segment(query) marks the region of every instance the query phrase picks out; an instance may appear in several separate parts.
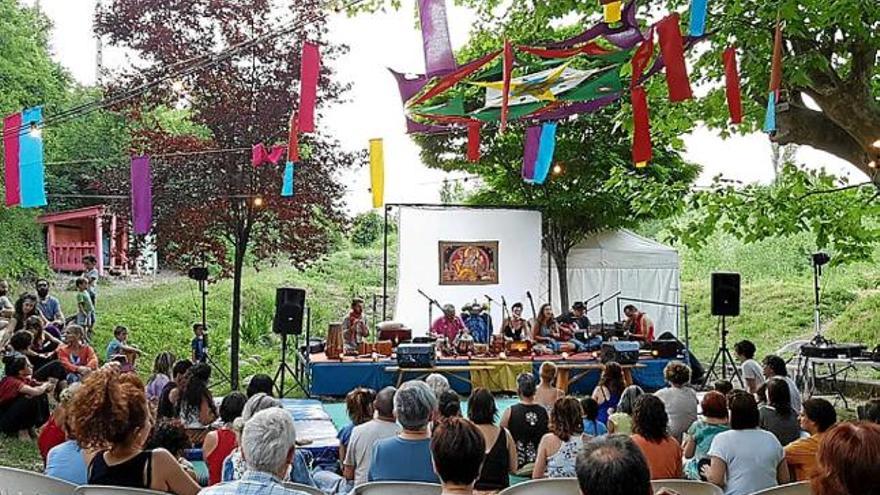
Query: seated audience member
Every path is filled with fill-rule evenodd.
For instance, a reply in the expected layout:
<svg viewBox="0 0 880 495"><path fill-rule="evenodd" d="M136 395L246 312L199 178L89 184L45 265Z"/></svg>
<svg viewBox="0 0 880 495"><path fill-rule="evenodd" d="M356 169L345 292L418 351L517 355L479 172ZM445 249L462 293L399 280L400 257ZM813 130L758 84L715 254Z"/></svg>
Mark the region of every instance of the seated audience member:
<svg viewBox="0 0 880 495"><path fill-rule="evenodd" d="M274 397L274 383L271 377L265 374L255 374L248 383L246 394L248 399L258 393L262 392L271 397Z"/></svg>
<svg viewBox="0 0 880 495"><path fill-rule="evenodd" d="M29 293L24 293L16 301L14 305L14 314L9 320L6 330L8 331L7 335L11 336L15 332L24 329L27 319L33 316L43 319L37 307L38 299L36 295Z"/></svg>
<svg viewBox="0 0 880 495"><path fill-rule="evenodd" d="M607 424L611 412L617 408L622 394L626 386L625 384L622 367L614 361L607 362L603 369L598 383L592 394L592 398L596 401L599 409L598 411L597 420L603 424Z"/></svg>
<svg viewBox="0 0 880 495"><path fill-rule="evenodd" d="M200 445L206 433L206 429L217 419L217 412L213 396L209 388L211 369L209 365L202 363L198 363L188 370L182 390L178 392L180 416L195 445Z"/></svg>
<svg viewBox="0 0 880 495"><path fill-rule="evenodd" d="M383 439L395 437L401 430L394 417L394 397L397 389L389 386L384 388L377 393L374 403L375 418L361 425L355 427L352 432L343 462L343 476L348 480L354 480L354 487L367 482L370 469L371 455L374 444Z"/></svg>
<svg viewBox="0 0 880 495"><path fill-rule="evenodd" d="M684 466L684 473L687 478L693 480L701 480L700 471L701 464L708 463L707 454L715 436L729 429L728 422L728 406L726 396L717 391L710 391L703 397L701 404L702 418L694 422L684 436L683 451L687 461Z"/></svg>
<svg viewBox="0 0 880 495"><path fill-rule="evenodd" d="M763 361L763 371L764 377L768 380L774 377L778 377L784 380L788 385L790 393L790 400L791 408L797 413L801 412L802 401L800 393L794 381L788 376L786 363L781 357L773 355L767 355Z"/></svg>
<svg viewBox="0 0 880 495"><path fill-rule="evenodd" d="M98 369L98 359L94 350L88 345L84 343L84 339L83 328L78 325L69 325L66 329L64 335L64 340L65 344L59 348L58 353L59 360L67 372L67 382L72 383L80 381L91 373Z"/></svg>
<svg viewBox="0 0 880 495"><path fill-rule="evenodd" d="M180 466L195 482L200 482L193 466L184 456L185 450L191 447L187 434L182 422L178 419L162 419L155 424L149 439L145 447L148 450L164 449L168 451L177 461Z"/></svg>
<svg viewBox="0 0 880 495"><path fill-rule="evenodd" d="M67 419L67 409L75 391L79 389L80 385L78 382L60 392L58 403L48 420L40 429L37 445L45 466L49 451L56 446L66 441L68 436L65 427Z"/></svg>
<svg viewBox="0 0 880 495"><path fill-rule="evenodd" d="M784 447L785 458L793 481L802 481L811 479L816 472L816 465L818 448L825 434L837 422L837 414L831 403L824 399L818 398L813 398L803 402L803 410L799 417L800 428L810 433L809 437L796 440Z"/></svg>
<svg viewBox="0 0 880 495"><path fill-rule="evenodd" d="M785 446L800 438L800 427L798 421L798 414L792 409L788 387L785 381L775 376L767 381L767 404L759 408L761 428L774 434L781 444Z"/></svg>
<svg viewBox="0 0 880 495"><path fill-rule="evenodd" d="M633 413L633 434L632 438L642 451L648 463L652 480L661 479L683 478L682 450L677 440L668 433L668 417L663 402L657 397L646 393L636 400Z"/></svg>
<svg viewBox="0 0 880 495"><path fill-rule="evenodd" d="M638 385L629 385L623 392L617 408L609 417L607 424L607 429L609 434L616 433L632 435L632 416L636 400L645 393Z"/></svg>
<svg viewBox="0 0 880 495"><path fill-rule="evenodd" d="M733 384L728 380L718 380L713 383L713 390L718 392L725 396L734 390Z"/></svg>
<svg viewBox="0 0 880 495"><path fill-rule="evenodd" d="M28 331L22 330L14 333L9 342L9 346L14 353L18 353L26 357L34 370L32 378L36 381L40 382L44 382L51 379L61 382L65 381L68 373L58 359L53 359L54 354L44 354L38 353L33 350L33 335ZM59 388L62 390L66 383L62 383Z"/></svg>
<svg viewBox="0 0 880 495"><path fill-rule="evenodd" d="M373 406L376 394L372 389L363 388L359 387L349 392L346 396L346 410L351 423L341 428L337 435L339 442L339 458L344 459L349 442L352 430L357 426L365 423L373 418L374 411Z"/></svg>
<svg viewBox="0 0 880 495"><path fill-rule="evenodd" d="M25 356L16 353L8 355L3 359L5 376L0 381L0 431L7 436L17 436L21 439L25 440L37 435L33 429L46 422L49 416L49 407L47 393L52 390L53 386L51 382L39 383L35 382L32 378L33 369Z"/></svg>
<svg viewBox="0 0 880 495"><path fill-rule="evenodd" d="M576 473L582 495L648 495L653 493L650 472L647 461L639 447L626 435L615 434L592 439L585 443L576 460Z"/></svg>
<svg viewBox="0 0 880 495"><path fill-rule="evenodd" d="M880 491L880 425L869 422L845 422L831 428L824 436L818 448L816 474L811 481L812 494L817 495L876 495Z"/></svg>
<svg viewBox="0 0 880 495"><path fill-rule="evenodd" d="M765 381L763 368L754 358L756 351L756 347L754 343L748 340L743 340L735 343L734 350L737 358L741 363L741 371L746 391L753 394L757 393L758 389Z"/></svg>
<svg viewBox="0 0 880 495"><path fill-rule="evenodd" d="M532 479L547 478L562 478L575 476L575 460L584 440L581 409L577 400L571 397L563 397L556 401L550 414L550 433L545 434L540 442L532 475Z"/></svg>
<svg viewBox="0 0 880 495"><path fill-rule="evenodd" d="M506 340L515 341L523 341L529 339L530 330L528 320L522 317L523 305L521 302L516 302L511 307L511 315L503 320L501 330L502 334Z"/></svg>
<svg viewBox="0 0 880 495"><path fill-rule="evenodd" d="M233 422L241 416L247 397L240 392L235 391L224 397L220 405L219 414L222 425L217 429L209 432L205 437L202 448L203 457L209 473L208 485L213 485L221 482L223 462L230 453L238 446L236 436L232 426Z"/></svg>
<svg viewBox="0 0 880 495"><path fill-rule="evenodd" d="M869 400L863 405L858 407L858 416L859 420L869 421L880 425L880 398L874 398Z"/></svg>
<svg viewBox="0 0 880 495"><path fill-rule="evenodd" d="M508 429L513 437L517 450L517 469L531 471L530 467L535 461L539 444L543 436L548 432L549 416L546 409L534 401L536 386L534 376L530 373L523 373L517 376L517 383L519 402L503 411L500 426Z"/></svg>
<svg viewBox="0 0 880 495"><path fill-rule="evenodd" d="M141 351L135 347L128 344L128 329L123 326L116 326L114 329L114 337L108 344L106 351L106 361L119 360L120 358L124 359L124 363L130 368L134 366L137 357L141 355Z"/></svg>
<svg viewBox="0 0 880 495"><path fill-rule="evenodd" d="M512 437L507 430L494 424L497 417L497 409L494 398L491 392L484 388L476 388L472 392L468 402L468 417L478 430L484 442L485 448L485 458L475 488L482 491L499 491L509 486L509 474L515 473L517 469L517 450Z"/></svg>
<svg viewBox="0 0 880 495"><path fill-rule="evenodd" d="M759 428L760 415L753 395L743 391L733 391L728 398L730 430L716 435L707 454L711 463L703 469L702 473L708 481L724 489L725 495L748 495L789 481L789 474L781 445L774 435Z"/></svg>
<svg viewBox="0 0 880 495"><path fill-rule="evenodd" d="M157 416L160 418L171 418L178 417L178 410L179 392L182 388L186 379L188 370L192 367L192 361L185 359L176 362L172 369L172 381L166 383L161 392L157 407Z"/></svg>
<svg viewBox="0 0 880 495"><path fill-rule="evenodd" d="M432 467L428 424L435 413L437 406L437 400L430 388L422 381L410 381L403 384L394 396L394 405L395 417L403 429L397 436L383 439L376 442L372 455L368 477L369 481L414 481L432 483L439 483L438 478Z"/></svg>
<svg viewBox="0 0 880 495"><path fill-rule="evenodd" d="M594 398L589 397L581 399L580 403L582 410L583 416L584 434L593 437L604 435L608 433L606 424L598 420L600 407Z"/></svg>
<svg viewBox="0 0 880 495"><path fill-rule="evenodd" d="M60 425L65 440L48 450L45 462L45 475L67 481L76 485L87 485L87 469L82 448L73 436L70 430L70 424L71 418L63 414L59 416L57 407L54 414ZM60 407L69 405L81 384L77 383L65 389L60 395Z"/></svg>
<svg viewBox="0 0 880 495"><path fill-rule="evenodd" d="M440 395L438 405L438 414L440 418L446 418L458 416L461 416L460 398L459 398L458 394L450 390L447 390Z"/></svg>
<svg viewBox="0 0 880 495"><path fill-rule="evenodd" d="M540 380L535 393L535 402L543 406L549 414L553 406L559 398L565 397L565 393L561 390L555 387L555 383L557 372L557 367L552 361L546 361L540 365L539 371Z"/></svg>
<svg viewBox="0 0 880 495"><path fill-rule="evenodd" d="M273 407L258 412L245 423L241 436L241 448L247 467L241 479L217 485L204 489L201 493L205 495L250 495L261 494L284 495L302 495L300 492L284 487L282 483L295 457L296 432L292 416L284 409Z"/></svg>
<svg viewBox="0 0 880 495"><path fill-rule="evenodd" d="M56 356L52 356L63 343L61 340L52 333L46 330L46 326L42 318L38 316L31 316L26 320L24 330L30 332L33 338L31 348L34 353L43 354L47 354L50 359Z"/></svg>
<svg viewBox="0 0 880 495"><path fill-rule="evenodd" d="M51 326L59 332L58 336L60 336L60 329L64 328L65 318L61 308L60 301L55 297L49 294L49 281L43 278L41 278L36 281L35 287L38 298L37 307L38 311L46 321L46 326Z"/></svg>
<svg viewBox="0 0 880 495"><path fill-rule="evenodd" d="M73 397L68 412L68 420L74 437L87 453L85 460L88 467L88 484L147 489L183 495L195 495L199 490L199 486L180 466L174 456L164 449L143 450L152 429L151 418L143 384L136 374L120 372L113 368L104 368L89 375L83 382L82 388Z"/></svg>
<svg viewBox="0 0 880 495"><path fill-rule="evenodd" d="M680 443L684 434L697 418L698 407L699 401L694 390L688 386L691 374L690 368L682 362L672 361L665 366L664 375L670 386L657 391L654 395L661 399L665 407L669 422L669 434Z"/></svg>
<svg viewBox="0 0 880 495"><path fill-rule="evenodd" d="M470 495L474 493L475 482L479 486L478 478L481 474L480 466L483 466L482 474L486 474L484 461L486 444L483 436L477 427L466 420L459 418L450 418L439 423L433 431L430 445L434 468L442 484L441 495Z"/></svg>
<svg viewBox="0 0 880 495"><path fill-rule="evenodd" d="M424 380L439 401L440 396L445 392L451 390L451 388L447 378L439 373L431 373Z"/></svg>
<svg viewBox="0 0 880 495"><path fill-rule="evenodd" d="M155 358L152 373L147 383L146 392L149 401L154 404L157 404L166 385L171 382L172 370L176 358L173 353L165 351L158 354Z"/></svg>

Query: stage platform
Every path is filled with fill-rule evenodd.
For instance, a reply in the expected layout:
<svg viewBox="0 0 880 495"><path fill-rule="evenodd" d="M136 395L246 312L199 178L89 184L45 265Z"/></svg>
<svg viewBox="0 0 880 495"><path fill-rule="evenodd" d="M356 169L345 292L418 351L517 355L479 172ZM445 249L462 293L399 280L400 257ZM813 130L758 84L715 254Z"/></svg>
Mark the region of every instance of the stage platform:
<svg viewBox="0 0 880 495"><path fill-rule="evenodd" d="M485 387L497 393L515 391L515 375L524 372L533 372L537 377L541 363L550 360L558 364L575 367L582 365L588 368L602 364L589 353L582 353L571 356L564 360L559 356L544 356L528 359L508 358L502 361L495 358L449 358L438 361L436 365L448 378L453 389L460 394L468 395L473 387ZM309 365L310 379L310 395L314 397L342 397L355 388L361 386L377 390L390 385L396 386L400 378L395 361L387 358L376 361L347 357L340 360L328 360L324 354L312 354ZM669 359L644 358L631 370L633 382L648 391L655 391L665 386L663 371ZM600 369L585 369L583 377L571 384L568 392L579 395L590 394L597 383L600 375ZM422 377L431 371L414 371L404 373L403 381ZM466 368L478 368L471 371Z"/></svg>

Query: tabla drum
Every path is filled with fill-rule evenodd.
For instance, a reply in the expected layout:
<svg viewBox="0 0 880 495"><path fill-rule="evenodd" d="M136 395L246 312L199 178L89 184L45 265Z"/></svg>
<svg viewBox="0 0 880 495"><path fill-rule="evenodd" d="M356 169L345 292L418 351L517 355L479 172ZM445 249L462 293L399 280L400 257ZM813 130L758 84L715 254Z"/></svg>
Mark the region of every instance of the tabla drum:
<svg viewBox="0 0 880 495"><path fill-rule="evenodd" d="M375 343L375 352L381 355L386 356L390 356L393 352L393 344L391 340L381 340Z"/></svg>
<svg viewBox="0 0 880 495"><path fill-rule="evenodd" d="M478 343L474 345L475 353L475 354L480 356L484 356L489 354L489 345L487 344Z"/></svg>
<svg viewBox="0 0 880 495"><path fill-rule="evenodd" d="M344 344L342 324L340 323L331 323L328 328L327 337L327 343L325 352L328 359L337 359L342 356L344 349Z"/></svg>
<svg viewBox="0 0 880 495"><path fill-rule="evenodd" d="M492 336L491 345L491 353L497 355L505 351L505 344L504 335L496 334Z"/></svg>
<svg viewBox="0 0 880 495"><path fill-rule="evenodd" d="M369 355L376 351L375 344L370 343L366 342L361 342L358 346L358 355Z"/></svg>
<svg viewBox="0 0 880 495"><path fill-rule="evenodd" d="M461 335L458 339L456 346L456 350L457 354L462 355L467 355L475 353L475 345L473 337L470 335Z"/></svg>

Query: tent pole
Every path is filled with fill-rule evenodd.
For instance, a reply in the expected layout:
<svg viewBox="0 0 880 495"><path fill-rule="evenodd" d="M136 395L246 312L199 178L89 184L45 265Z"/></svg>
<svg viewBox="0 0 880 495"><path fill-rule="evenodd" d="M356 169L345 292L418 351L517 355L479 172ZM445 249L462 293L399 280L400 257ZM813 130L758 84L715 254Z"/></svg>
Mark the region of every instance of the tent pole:
<svg viewBox="0 0 880 495"><path fill-rule="evenodd" d="M552 258L551 254L549 250L547 250L548 262L548 270L547 274L548 278L548 303L552 305L553 300L552 295ZM560 310L564 312L564 308Z"/></svg>

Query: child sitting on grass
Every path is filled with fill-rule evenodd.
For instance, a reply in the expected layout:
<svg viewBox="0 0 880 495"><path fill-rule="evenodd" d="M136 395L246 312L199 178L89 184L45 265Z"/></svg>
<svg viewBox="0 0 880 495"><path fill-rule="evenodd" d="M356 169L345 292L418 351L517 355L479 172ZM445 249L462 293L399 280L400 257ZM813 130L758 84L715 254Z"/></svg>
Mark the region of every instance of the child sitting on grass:
<svg viewBox="0 0 880 495"><path fill-rule="evenodd" d="M92 330L95 320L95 311L93 302L89 290L89 281L84 277L78 277L75 282L77 293L76 297L78 310L76 317L76 324L82 327L84 331L84 336L87 342L91 342Z"/></svg>
<svg viewBox="0 0 880 495"><path fill-rule="evenodd" d="M124 371L133 371L137 357L141 355L141 351L135 347L128 345L127 341L128 337L128 329L123 326L116 326L114 330L114 337L109 343L106 350L106 361L118 360L121 364Z"/></svg>

